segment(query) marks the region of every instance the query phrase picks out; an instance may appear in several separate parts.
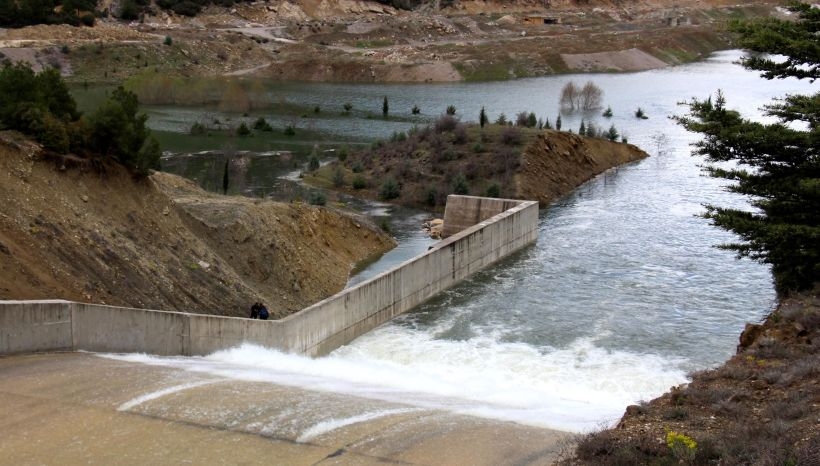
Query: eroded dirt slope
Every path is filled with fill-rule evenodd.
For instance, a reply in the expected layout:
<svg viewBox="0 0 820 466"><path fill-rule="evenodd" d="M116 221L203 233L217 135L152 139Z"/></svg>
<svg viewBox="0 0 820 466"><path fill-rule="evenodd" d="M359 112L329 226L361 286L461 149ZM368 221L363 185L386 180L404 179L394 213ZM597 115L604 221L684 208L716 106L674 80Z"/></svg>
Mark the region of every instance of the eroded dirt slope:
<svg viewBox="0 0 820 466"><path fill-rule="evenodd" d="M523 199L538 200L541 205L546 205L571 191L586 181L610 168L645 158L648 154L631 144L611 142L604 139L579 136L573 133L551 130L543 130L535 140L524 149L520 168L516 176L516 197Z"/></svg>
<svg viewBox="0 0 820 466"><path fill-rule="evenodd" d="M165 173L156 173L146 179L136 180L119 166L92 167L72 159L50 159L38 147L15 133L0 133L0 299L34 299L55 298L147 308L242 316L253 301L263 300L277 317L307 306L343 288L353 264L393 247L394 241L365 219L329 209L297 204L284 204L239 197L227 197L206 193L187 180Z"/></svg>

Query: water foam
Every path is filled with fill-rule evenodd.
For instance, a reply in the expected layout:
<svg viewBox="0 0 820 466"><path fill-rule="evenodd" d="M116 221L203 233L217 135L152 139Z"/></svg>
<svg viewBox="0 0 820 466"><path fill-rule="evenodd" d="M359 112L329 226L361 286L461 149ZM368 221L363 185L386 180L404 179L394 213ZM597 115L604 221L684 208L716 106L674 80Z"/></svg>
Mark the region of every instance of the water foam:
<svg viewBox="0 0 820 466"><path fill-rule="evenodd" d="M685 382L685 376L675 363L657 356L606 350L596 346L592 340L580 338L564 349L537 348L523 343L505 343L482 337L461 341L436 340L427 333L387 328L359 339L356 344L341 348L328 357L315 359L280 352L248 344L204 357L185 358L177 357L166 358L143 355L104 355L110 358L168 366L230 379L273 383L313 390L347 394L429 409L440 409L458 413L576 432L586 431L616 422L627 405L658 395L673 385ZM315 436L345 420L329 420L327 425L317 426Z"/></svg>

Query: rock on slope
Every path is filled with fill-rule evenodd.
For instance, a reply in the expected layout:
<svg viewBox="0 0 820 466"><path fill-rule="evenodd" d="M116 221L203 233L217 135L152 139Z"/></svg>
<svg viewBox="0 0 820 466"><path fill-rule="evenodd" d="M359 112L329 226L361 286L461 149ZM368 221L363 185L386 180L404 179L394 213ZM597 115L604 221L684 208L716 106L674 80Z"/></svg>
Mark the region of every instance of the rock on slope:
<svg viewBox="0 0 820 466"><path fill-rule="evenodd" d="M300 309L342 289L353 264L390 249L395 243L366 219L324 208L208 194L187 180L162 172L138 181L117 165L91 166L79 159L61 158L53 161L36 145L14 133L0 133L0 299L35 299L54 298L156 309L243 316L252 301L263 300L277 318Z"/></svg>

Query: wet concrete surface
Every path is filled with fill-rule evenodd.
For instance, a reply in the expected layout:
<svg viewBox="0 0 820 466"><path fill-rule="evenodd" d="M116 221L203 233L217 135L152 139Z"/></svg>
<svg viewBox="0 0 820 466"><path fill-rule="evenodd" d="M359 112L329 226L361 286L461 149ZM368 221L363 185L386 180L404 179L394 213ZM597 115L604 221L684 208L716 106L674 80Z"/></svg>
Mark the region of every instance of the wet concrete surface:
<svg viewBox="0 0 820 466"><path fill-rule="evenodd" d="M566 434L558 431L351 396L293 388L267 383L236 380L171 368L104 358L88 353L59 353L0 357L0 464L232 464L333 465L407 464L430 465L552 465L565 442Z"/></svg>

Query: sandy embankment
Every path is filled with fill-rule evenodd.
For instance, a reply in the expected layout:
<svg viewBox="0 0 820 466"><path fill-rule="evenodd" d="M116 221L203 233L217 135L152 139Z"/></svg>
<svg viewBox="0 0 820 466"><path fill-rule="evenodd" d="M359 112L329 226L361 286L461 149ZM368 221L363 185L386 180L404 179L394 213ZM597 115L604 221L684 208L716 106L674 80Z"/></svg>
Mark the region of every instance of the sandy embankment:
<svg viewBox="0 0 820 466"><path fill-rule="evenodd" d="M266 383L242 381L178 369L109 359L86 353L66 353L0 357L0 456L6 464L217 464L353 464L362 465L391 463L435 465L457 465L552 464L567 434L557 431L324 392L316 392Z"/></svg>

